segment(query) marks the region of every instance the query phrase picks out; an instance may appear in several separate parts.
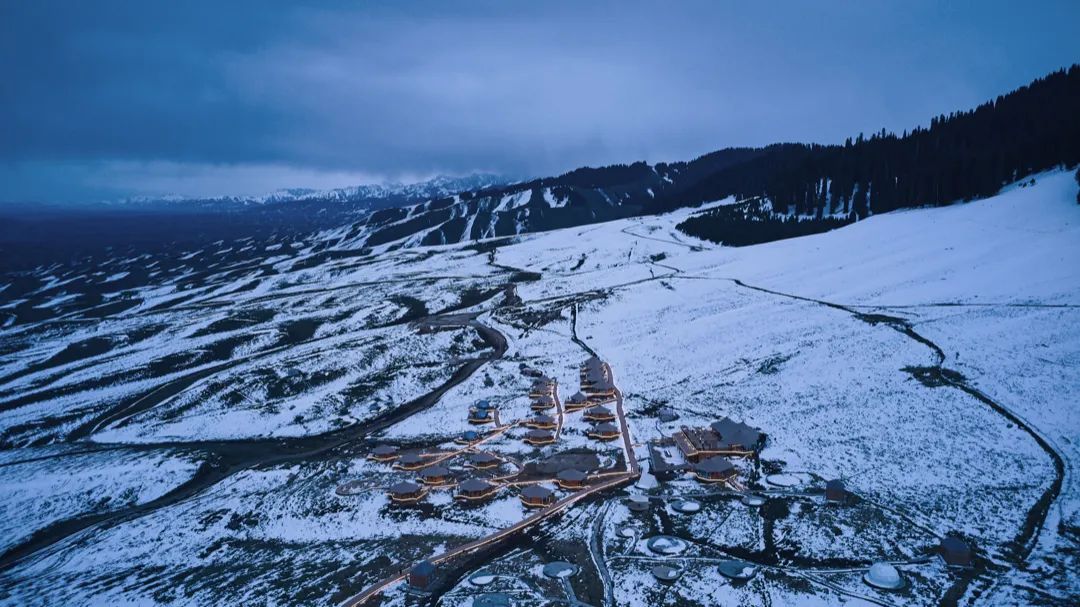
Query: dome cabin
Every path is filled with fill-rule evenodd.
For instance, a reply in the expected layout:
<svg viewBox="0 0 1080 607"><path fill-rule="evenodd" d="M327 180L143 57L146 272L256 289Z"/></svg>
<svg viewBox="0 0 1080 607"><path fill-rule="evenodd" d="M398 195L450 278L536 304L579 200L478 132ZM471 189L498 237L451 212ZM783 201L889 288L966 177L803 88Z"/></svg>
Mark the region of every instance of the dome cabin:
<svg viewBox="0 0 1080 607"><path fill-rule="evenodd" d="M899 572L893 565L883 562L879 562L873 564L863 578L866 583L873 587L886 590L895 590L904 587L904 582Z"/></svg>
<svg viewBox="0 0 1080 607"><path fill-rule="evenodd" d="M953 567L968 567L972 565L972 552L970 546L962 539L953 535L942 538L939 547L939 553L946 564Z"/></svg>
<svg viewBox="0 0 1080 607"><path fill-rule="evenodd" d="M836 479L827 481L825 489L825 498L827 503L840 504L846 502L847 498L847 492L844 483L838 479Z"/></svg>
<svg viewBox="0 0 1080 607"><path fill-rule="evenodd" d="M657 565L651 569L652 575L659 581L666 583L671 583L678 579L680 575L680 571L673 567L666 565Z"/></svg>
<svg viewBox="0 0 1080 607"><path fill-rule="evenodd" d="M683 514L687 514L691 515L700 512L702 507L701 503L696 501L686 499L688 500L678 500L671 502L671 508L675 511Z"/></svg>
<svg viewBox="0 0 1080 607"><path fill-rule="evenodd" d="M368 455L368 459L378 462L391 462L398 458L398 447L395 446L382 444L375 447Z"/></svg>
<svg viewBox="0 0 1080 607"><path fill-rule="evenodd" d="M592 400L602 402L609 401L615 398L616 394L616 390L615 386L610 379L606 379L587 388L582 388Z"/></svg>
<svg viewBox="0 0 1080 607"><path fill-rule="evenodd" d="M551 444L555 442L555 437L550 431L546 430L532 429L525 434L524 441L527 444L535 446Z"/></svg>
<svg viewBox="0 0 1080 607"><path fill-rule="evenodd" d="M529 428L547 430L555 429L558 426L555 418L549 415L543 414L538 414L526 421L524 425Z"/></svg>
<svg viewBox="0 0 1080 607"><path fill-rule="evenodd" d="M539 397L535 397L531 405L532 410L537 412L551 409L556 407L556 402L553 396L549 395L544 395Z"/></svg>
<svg viewBox="0 0 1080 607"><path fill-rule="evenodd" d="M602 380L605 374L605 363L596 356L592 356L580 365L580 382L582 387L588 387L600 380Z"/></svg>
<svg viewBox="0 0 1080 607"><path fill-rule="evenodd" d="M601 400L607 400L615 397L615 388L609 365L594 356L587 360L581 367L581 390L592 399Z"/></svg>
<svg viewBox="0 0 1080 607"><path fill-rule="evenodd" d="M478 441L481 437L480 432L469 430L464 432L455 439L455 442L459 444L469 444Z"/></svg>
<svg viewBox="0 0 1080 607"><path fill-rule="evenodd" d="M396 469L413 471L411 470L418 470L424 467L429 457L416 453L406 453L398 458L394 466Z"/></svg>
<svg viewBox="0 0 1080 607"><path fill-rule="evenodd" d="M426 485L442 485L450 482L450 472L448 468L440 465L434 465L425 468L420 471L420 481Z"/></svg>
<svg viewBox="0 0 1080 607"><path fill-rule="evenodd" d="M575 411L583 409L589 406L590 402L587 397L583 392L579 391L568 397L564 402L564 406L567 411Z"/></svg>
<svg viewBox="0 0 1080 607"><path fill-rule="evenodd" d="M550 489L542 485L529 485L522 489L519 496L520 499L525 506L535 508L541 508L553 504L556 500L555 493Z"/></svg>
<svg viewBox="0 0 1080 607"><path fill-rule="evenodd" d="M467 420L469 424L478 425L488 424L494 422L494 416L492 410L482 409L484 410L474 408L470 410Z"/></svg>
<svg viewBox="0 0 1080 607"><path fill-rule="evenodd" d="M713 457L702 461L694 467L694 472L697 479L703 482L724 482L734 477L736 473L734 465L728 460L722 457Z"/></svg>
<svg viewBox="0 0 1080 607"><path fill-rule="evenodd" d="M587 431L587 436L596 440L605 441L611 441L617 439L620 435L618 427L609 422L607 422L598 424Z"/></svg>
<svg viewBox="0 0 1080 607"><path fill-rule="evenodd" d="M535 398L553 395L556 384L555 380L547 377L542 377L535 380L531 386L529 393L530 397Z"/></svg>
<svg viewBox="0 0 1080 607"><path fill-rule="evenodd" d="M606 407L602 406L596 406L585 411L583 418L588 421L599 422L609 422L615 419L614 413Z"/></svg>
<svg viewBox="0 0 1080 607"><path fill-rule="evenodd" d="M468 467L476 469L490 469L499 467L501 464L501 460L496 456L487 452L476 452L478 453L471 454L466 464Z"/></svg>
<svg viewBox="0 0 1080 607"><path fill-rule="evenodd" d="M473 478L465 481L458 485L458 492L454 498L469 501L478 501L487 499L493 496L499 487L481 479Z"/></svg>
<svg viewBox="0 0 1080 607"><path fill-rule="evenodd" d="M567 469L559 472L556 476L556 484L563 489L579 489L585 487L586 474L580 470L574 469Z"/></svg>
<svg viewBox="0 0 1080 607"><path fill-rule="evenodd" d="M402 505L415 503L423 499L427 492L426 488L418 484L408 481L402 481L391 486L388 490L388 495L393 503Z"/></svg>
<svg viewBox="0 0 1080 607"><path fill-rule="evenodd" d="M485 399L480 399L470 408L475 410L492 411L496 408L490 401Z"/></svg>

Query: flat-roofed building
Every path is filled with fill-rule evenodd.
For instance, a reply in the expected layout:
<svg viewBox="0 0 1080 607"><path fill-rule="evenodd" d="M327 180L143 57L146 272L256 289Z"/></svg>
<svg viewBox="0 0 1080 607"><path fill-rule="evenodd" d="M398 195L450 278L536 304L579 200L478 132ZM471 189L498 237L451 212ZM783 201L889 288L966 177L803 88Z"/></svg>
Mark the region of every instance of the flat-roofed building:
<svg viewBox="0 0 1080 607"><path fill-rule="evenodd" d="M687 471L690 467L682 453L675 445L673 439L668 438L655 442L649 442L649 459L650 463L649 470L658 481L671 481L677 476Z"/></svg>
<svg viewBox="0 0 1080 607"><path fill-rule="evenodd" d="M659 420L663 423L669 423L678 420L679 418L678 412L671 408L666 407L662 408L658 411L658 416Z"/></svg>

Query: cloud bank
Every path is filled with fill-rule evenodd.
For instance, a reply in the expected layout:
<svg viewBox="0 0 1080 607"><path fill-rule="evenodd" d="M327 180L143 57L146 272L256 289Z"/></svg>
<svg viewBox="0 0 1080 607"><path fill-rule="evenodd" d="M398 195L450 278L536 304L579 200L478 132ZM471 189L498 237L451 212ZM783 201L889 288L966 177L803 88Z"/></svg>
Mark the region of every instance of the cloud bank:
<svg viewBox="0 0 1080 607"><path fill-rule="evenodd" d="M1056 2L1028 8L1005 2L933 3L789 3L761 8L735 3L523 3L487 2L340 3L204 2L9 2L0 7L0 134L0 200L48 200L173 193L239 194L293 187L477 171L540 175L613 162L687 159L720 147L788 141L834 142L861 131L900 130L924 123L933 115L971 106L1080 58L1080 39L1072 30L1080 14L1075 2Z"/></svg>

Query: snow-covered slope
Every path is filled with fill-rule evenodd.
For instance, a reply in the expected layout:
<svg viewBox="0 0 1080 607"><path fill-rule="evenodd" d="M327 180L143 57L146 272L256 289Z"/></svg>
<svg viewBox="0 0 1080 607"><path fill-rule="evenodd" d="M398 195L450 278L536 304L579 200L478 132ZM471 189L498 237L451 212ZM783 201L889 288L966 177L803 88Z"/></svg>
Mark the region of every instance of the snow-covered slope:
<svg viewBox="0 0 1080 607"><path fill-rule="evenodd" d="M448 244L591 224L655 212L670 204L672 208L688 203L682 197L716 173L762 153L758 150L726 149L686 162L648 164L644 162L598 168L582 168L559 176L502 186L479 188L399 209L388 209L357 221L350 228L333 233L343 238L334 242L336 247L365 246L387 248Z"/></svg>
<svg viewBox="0 0 1080 607"><path fill-rule="evenodd" d="M994 589L989 604L1066 604L1080 593L1077 533L1080 528L1080 420L1075 403L1080 390L1080 214L1072 173L1054 172L1037 176L1035 185L1011 187L991 199L942 208L910 210L881 215L830 233L742 248L722 248L688 240L674 228L682 214L612 223L575 236L560 231L499 252L501 262L532 269L561 257L584 256L584 270L559 281L544 281L522 291L526 300L590 287L616 286L608 299L579 313L578 332L620 369L623 388L629 393L696 410L707 419L718 411L753 420L771 434L768 456L845 479L874 500L897 506L943 534L953 528L1016 558L1001 577L975 586ZM916 378L936 381L926 366L955 371L941 388L920 388ZM1035 531L1025 525L1047 504L1053 504ZM1010 553L1010 541L1031 550Z"/></svg>
<svg viewBox="0 0 1080 607"><path fill-rule="evenodd" d="M883 214L825 234L733 249L690 239L675 228L691 211L619 220L475 243L369 251L345 229L322 240L258 248L249 242L220 243L181 257L121 256L83 272L51 266L3 284L8 318L0 332L0 483L16 486L85 466L91 449L94 471L122 470L106 485L91 474L61 492L54 479L28 492L0 493L0 505L18 523L1 542L17 546L61 517L100 514L108 523L62 537L0 574L0 604L326 604L374 583L402 566L520 520L525 513L512 492L478 508L462 508L441 492L417 509L392 509L381 488L410 476L364 460L369 440L446 450L464 429L467 406L480 397L499 403L505 420L529 415L521 363L541 369L570 391L587 346L611 363L640 461L647 462L647 444L678 429L728 416L759 426L769 437L758 464L739 464L752 488L770 499L762 511L684 478L626 490L653 495L655 515L632 515L617 492L575 507L479 567L498 570L495 586L526 601L570 600L538 574L542 563L561 558L581 563L583 571L569 582L578 599L598 605L607 590L619 605L1075 604L1079 592L1080 464L1080 266L1080 210L1071 173L1047 173L984 201ZM505 338L507 350L411 416L340 444L342 434L435 390L463 367L490 357L494 348L465 323L436 333L419 332L408 321L438 312L467 312ZM613 456L572 423L556 446L526 450L513 429L484 448L522 461L571 448L595 448L605 462ZM949 570L929 554L951 532L976 546L975 570ZM861 581L871 560L896 562L908 585L898 593L872 589ZM729 584L716 574L717 561L734 556L756 562L762 572L749 584ZM482 592L468 583L470 564L436 598L446 605L468 605ZM646 549L644 538L662 532L688 541L686 554L661 558ZM560 207L555 189L549 195L498 199L505 212ZM822 504L823 482L840 477L856 498L844 508ZM670 587L653 582L648 569L661 562L682 568L684 576ZM22 512L26 503L52 491L59 505L37 519ZM691 495L703 505L694 516L679 515L668 504ZM404 605L410 600L400 586L390 589L387 604ZM768 484L768 472L799 483L794 490ZM364 491L342 497L334 488L355 480ZM659 407L673 408L681 419L660 423ZM91 285L98 297L68 293ZM503 295L513 285L521 305Z"/></svg>

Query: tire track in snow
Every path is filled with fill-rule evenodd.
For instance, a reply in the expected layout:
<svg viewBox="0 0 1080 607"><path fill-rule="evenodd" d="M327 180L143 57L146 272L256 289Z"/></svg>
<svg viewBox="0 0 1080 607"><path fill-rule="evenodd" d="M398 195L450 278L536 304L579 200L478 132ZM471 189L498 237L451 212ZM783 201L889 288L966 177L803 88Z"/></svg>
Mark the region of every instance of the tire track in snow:
<svg viewBox="0 0 1080 607"><path fill-rule="evenodd" d="M1031 553L1046 522L1051 508L1059 496L1067 474L1066 460L1051 440L1037 428L1011 409L995 401L983 392L967 383L960 374L945 367L946 356L942 348L915 330L909 321L900 318L878 314L869 314L858 311L854 307L748 284L735 278L684 277L697 279L726 280L742 288L828 307L851 314L858 319L871 324L884 324L932 350L935 360L932 379L963 392L989 407L998 414L1027 433L1050 458L1055 471L1055 477L1051 484L1028 512L1025 522L1009 547L1009 552L1005 556L1017 568L1023 565ZM942 604L955 604L966 593L962 586L959 592L948 592ZM979 581L986 585L994 580L979 576ZM957 583L965 585L973 580L969 577L965 577Z"/></svg>

